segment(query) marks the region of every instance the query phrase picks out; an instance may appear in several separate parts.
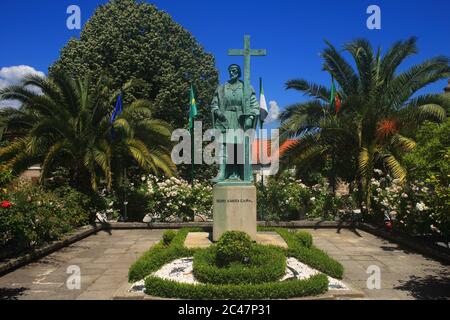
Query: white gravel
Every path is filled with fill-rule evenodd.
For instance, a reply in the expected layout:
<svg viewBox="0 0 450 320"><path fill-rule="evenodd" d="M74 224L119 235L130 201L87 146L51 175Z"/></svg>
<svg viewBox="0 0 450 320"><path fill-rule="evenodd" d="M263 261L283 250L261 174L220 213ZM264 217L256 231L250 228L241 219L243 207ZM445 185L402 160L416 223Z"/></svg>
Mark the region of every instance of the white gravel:
<svg viewBox="0 0 450 320"><path fill-rule="evenodd" d="M159 270L151 275L164 279L182 283L193 284L201 284L195 278L193 274L193 257L185 258L175 260L165 265ZM286 281L296 279L306 279L321 273L319 270L314 269L303 263L302 263L295 258L289 257L291 258L287 258L287 264L285 276L279 281ZM329 290L349 290L349 288L341 281L328 276L329 284ZM144 279L133 284L129 292L144 292Z"/></svg>

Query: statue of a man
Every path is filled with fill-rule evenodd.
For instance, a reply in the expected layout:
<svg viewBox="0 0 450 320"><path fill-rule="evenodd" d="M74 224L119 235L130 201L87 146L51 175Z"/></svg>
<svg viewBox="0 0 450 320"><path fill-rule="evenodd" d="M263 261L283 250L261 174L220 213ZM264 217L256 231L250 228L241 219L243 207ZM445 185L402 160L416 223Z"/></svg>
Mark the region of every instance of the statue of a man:
<svg viewBox="0 0 450 320"><path fill-rule="evenodd" d="M214 96L211 107L213 115L213 124L214 128L220 130L227 138L230 130L240 129L244 132L250 129L255 129L259 113L259 106L253 86L250 89L250 101L248 106L245 106L244 91L244 83L240 80L241 74L241 69L237 64L231 64L228 69L230 78L224 85L219 85ZM234 139L234 141L227 141L226 138L222 146L222 157L218 175L212 182L218 182L226 180L244 180L244 165L237 160L236 156L240 153L236 151L238 145L243 143L242 139ZM234 148L234 155L235 159L230 159L228 155L230 148Z"/></svg>

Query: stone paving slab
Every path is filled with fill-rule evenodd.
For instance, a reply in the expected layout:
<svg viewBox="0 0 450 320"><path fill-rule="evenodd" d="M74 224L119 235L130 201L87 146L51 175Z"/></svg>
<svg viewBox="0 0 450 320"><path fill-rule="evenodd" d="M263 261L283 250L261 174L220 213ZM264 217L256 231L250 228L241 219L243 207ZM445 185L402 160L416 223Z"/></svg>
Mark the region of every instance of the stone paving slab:
<svg viewBox="0 0 450 320"><path fill-rule="evenodd" d="M205 248L209 247L212 243L210 239L210 234L207 232L190 232L186 237L184 244L184 246L190 249L201 248Z"/></svg>
<svg viewBox="0 0 450 320"><path fill-rule="evenodd" d="M96 300L113 299L116 291L121 287L128 284L127 276L130 265L140 256L161 239L164 230L146 230L115 230L107 232L102 231L60 250L33 263L27 265L7 274L0 278L0 299L41 300ZM67 268L73 265L79 266L81 274L81 290L69 290L65 284L68 279Z"/></svg>
<svg viewBox="0 0 450 320"><path fill-rule="evenodd" d="M441 299L450 300L450 266L429 258L393 243L363 231L346 229L304 229L313 235L314 245L325 251L345 267L343 282L349 283L363 291L367 298L380 300L391 299L395 300L414 299ZM370 275L367 271L370 266L376 266L380 267L381 289L367 289L367 280Z"/></svg>

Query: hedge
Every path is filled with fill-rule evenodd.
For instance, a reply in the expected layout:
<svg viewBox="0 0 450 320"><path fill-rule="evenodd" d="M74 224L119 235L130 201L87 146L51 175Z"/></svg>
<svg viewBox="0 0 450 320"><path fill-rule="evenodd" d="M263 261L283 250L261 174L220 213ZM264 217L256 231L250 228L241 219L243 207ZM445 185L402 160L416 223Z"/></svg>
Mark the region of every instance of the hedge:
<svg viewBox="0 0 450 320"><path fill-rule="evenodd" d="M328 291L328 280L326 275L322 274L318 274L307 279L278 282L274 282L259 284L225 285L203 284L192 284L180 283L151 276L147 277L145 281L146 294L167 298L174 298L198 300L233 299L245 300L254 299L284 299L296 297L319 295Z"/></svg>
<svg viewBox="0 0 450 320"><path fill-rule="evenodd" d="M166 231L161 241L141 256L130 268L128 276L129 282L133 282L141 280L150 274L157 271L164 265L173 261L174 260L185 257L193 256L197 250L184 247L184 242L189 232L198 232L203 230L199 228L186 228L180 230L173 236L173 231ZM168 246L163 243L171 238L172 239Z"/></svg>
<svg viewBox="0 0 450 320"><path fill-rule="evenodd" d="M286 254L291 257L293 257L306 264L334 278L342 279L344 270L343 266L338 262L331 258L326 253L312 245L312 238L311 241L311 246L308 248L305 244L309 243L309 234L305 232L292 232L286 229L280 228L261 228L262 231L274 231L280 234L287 244L289 248ZM304 239L300 241L299 239Z"/></svg>
<svg viewBox="0 0 450 320"><path fill-rule="evenodd" d="M205 250L200 250L194 254L193 271L195 277L199 282L213 284L250 284L265 283L279 280L285 274L286 268L286 259L284 251L276 247L257 245L253 245L250 250L250 260L248 264L234 263L226 267L219 267L216 260L217 250L217 246L212 246Z"/></svg>
<svg viewBox="0 0 450 320"><path fill-rule="evenodd" d="M167 298L196 299L283 299L295 297L318 295L324 293L328 290L328 279L326 275L342 279L343 269L342 265L332 259L324 252L312 246L312 238L307 232L293 232L280 228L265 228L261 231L277 231L288 245L288 249L275 248L267 246L260 246L279 253L289 257L294 257L304 263L325 273L316 275L307 279L286 281L272 281L261 283L250 283L256 280L244 274L243 270L234 269L233 264L226 270L217 271L212 263L214 246L208 249L188 249L183 246L187 233L201 231L201 229L182 229L175 234L165 234L164 238L167 245L162 241L147 252L131 266L129 273L130 282L145 279L145 290L146 294ZM194 255L194 273L206 270L202 275L197 274L195 278L208 283L196 284L181 283L156 277L151 274L173 260ZM231 278L238 277L249 283L229 283L225 280L227 276ZM241 276L231 273L242 271ZM281 261L285 264L285 258L274 261ZM198 262L200 256L200 271ZM226 284L215 284L215 282Z"/></svg>

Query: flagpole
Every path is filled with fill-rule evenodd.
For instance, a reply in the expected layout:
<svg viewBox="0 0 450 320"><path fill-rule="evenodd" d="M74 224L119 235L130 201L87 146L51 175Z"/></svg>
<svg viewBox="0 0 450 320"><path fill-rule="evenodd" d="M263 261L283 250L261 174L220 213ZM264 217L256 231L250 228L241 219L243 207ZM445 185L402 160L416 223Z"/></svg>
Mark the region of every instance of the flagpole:
<svg viewBox="0 0 450 320"><path fill-rule="evenodd" d="M190 125L191 145L191 183L192 187L194 187L195 173L195 154L194 141L195 143L194 134L194 118L192 114L191 116L192 109L191 111L192 105L192 100L194 96L193 86L191 82L190 93L190 111L189 115L190 119Z"/></svg>
<svg viewBox="0 0 450 320"><path fill-rule="evenodd" d="M264 122L260 117L260 151L259 156L261 180L261 189L264 195L264 174L262 164L263 140L262 142L263 134L263 126ZM260 204L260 219L263 220L263 208ZM260 77L260 94L261 96L262 88L262 77ZM262 201L261 204L263 203Z"/></svg>

